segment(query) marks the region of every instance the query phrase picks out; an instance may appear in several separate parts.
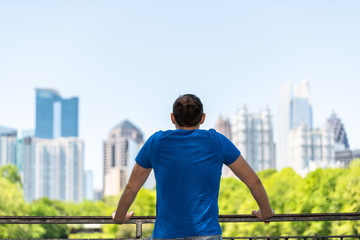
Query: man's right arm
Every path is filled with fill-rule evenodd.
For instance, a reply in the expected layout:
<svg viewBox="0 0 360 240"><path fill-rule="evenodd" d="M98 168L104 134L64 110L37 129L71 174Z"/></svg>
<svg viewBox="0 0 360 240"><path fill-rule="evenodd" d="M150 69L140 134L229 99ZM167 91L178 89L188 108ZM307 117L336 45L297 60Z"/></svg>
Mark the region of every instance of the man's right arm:
<svg viewBox="0 0 360 240"><path fill-rule="evenodd" d="M238 178L246 184L257 203L260 209L258 211L254 211L251 213L260 219L264 220L273 216L274 212L271 207L269 201L267 194L263 186L261 181L257 175L241 155L240 155L237 160L228 166Z"/></svg>

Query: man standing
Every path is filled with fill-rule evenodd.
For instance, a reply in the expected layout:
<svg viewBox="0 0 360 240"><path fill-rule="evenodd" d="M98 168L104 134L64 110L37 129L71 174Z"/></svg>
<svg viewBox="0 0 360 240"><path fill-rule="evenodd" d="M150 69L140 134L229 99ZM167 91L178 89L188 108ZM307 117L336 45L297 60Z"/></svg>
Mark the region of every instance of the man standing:
<svg viewBox="0 0 360 240"><path fill-rule="evenodd" d="M116 210L112 215L114 221L119 224L125 223L133 216L133 212L128 213L128 209L135 199L137 193L145 182L153 168L155 173L157 198L156 211L156 221L151 239L168 239L192 237L196 239L221 239L221 230L218 219L218 198L222 167L225 163L240 180L244 182L250 190L259 207L258 211L252 212L255 216L262 220L272 217L274 213L271 207L265 190L260 180L241 155L239 150L226 137L212 129L208 130L198 129L205 119L203 111L203 106L199 98L191 94L186 94L177 98L173 105L173 113L171 113L171 119L177 130L158 131L148 139L136 157L136 162L126 187L120 199Z"/></svg>

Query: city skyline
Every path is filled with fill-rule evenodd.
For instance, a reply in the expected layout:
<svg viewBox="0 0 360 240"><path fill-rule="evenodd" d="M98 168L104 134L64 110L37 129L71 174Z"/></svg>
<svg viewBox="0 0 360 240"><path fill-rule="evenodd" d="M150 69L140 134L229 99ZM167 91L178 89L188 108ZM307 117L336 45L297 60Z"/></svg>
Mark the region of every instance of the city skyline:
<svg viewBox="0 0 360 240"><path fill-rule="evenodd" d="M277 100L280 88L286 81L293 80L296 84L305 79L309 80L312 99L314 128L321 127L334 111L344 124L351 149L360 149L360 115L357 104L357 93L360 88L360 71L358 67L360 52L360 33L354 30L360 28L360 2L356 1L317 1L285 2L276 1L256 3L227 1L220 3L213 1L183 2L166 2L154 1L146 3L107 1L69 1L55 2L37 1L19 4L15 1L1 1L0 9L0 125L18 130L20 137L23 130L35 130L35 88L51 88L61 92L64 97L79 96L79 137L85 141L85 169L93 169L95 187L102 188L102 143L106 138L109 130L123 120L128 119L142 130L146 139L154 132L161 129L173 129L170 119L172 103L182 93L194 93L202 99L207 117L203 128L214 128L219 115L230 117L245 103L256 113L268 107L274 113L274 124L277 116Z"/></svg>

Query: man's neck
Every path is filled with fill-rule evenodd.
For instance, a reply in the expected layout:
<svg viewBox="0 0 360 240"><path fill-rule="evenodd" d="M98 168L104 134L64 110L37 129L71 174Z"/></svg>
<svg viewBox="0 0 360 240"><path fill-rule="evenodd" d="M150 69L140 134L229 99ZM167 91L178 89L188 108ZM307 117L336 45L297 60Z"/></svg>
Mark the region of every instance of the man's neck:
<svg viewBox="0 0 360 240"><path fill-rule="evenodd" d="M176 125L176 129L190 130L194 130L199 129L200 125L198 125L191 127L180 126Z"/></svg>

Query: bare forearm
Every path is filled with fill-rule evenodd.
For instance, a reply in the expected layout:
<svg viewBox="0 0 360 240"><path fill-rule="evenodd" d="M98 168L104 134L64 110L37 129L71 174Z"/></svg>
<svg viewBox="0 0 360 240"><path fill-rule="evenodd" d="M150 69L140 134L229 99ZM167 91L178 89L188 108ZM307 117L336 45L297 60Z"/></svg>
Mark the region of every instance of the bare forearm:
<svg viewBox="0 0 360 240"><path fill-rule="evenodd" d="M265 219L270 217L274 215L273 209L272 211L267 194L264 188L260 179L253 170L247 163L244 158L240 155L238 159L234 163L229 166L234 173L239 179L245 183L250 190L260 209L260 213L256 212L254 215L261 219Z"/></svg>
<svg viewBox="0 0 360 240"><path fill-rule="evenodd" d="M134 213L132 212L129 213L127 212L131 205L134 201L138 192L148 177L151 171L151 169L146 169L135 163L134 167L127 184L118 203L117 210L112 213L112 217L115 222L119 224L125 223L132 217Z"/></svg>
<svg viewBox="0 0 360 240"><path fill-rule="evenodd" d="M117 221L121 222L122 221L126 218L126 215L131 205L134 201L136 197L138 191L135 190L128 186L127 185L124 191L121 196L120 200L119 200L117 208L115 212L114 220Z"/></svg>
<svg viewBox="0 0 360 240"><path fill-rule="evenodd" d="M271 208L268 196L260 180L258 180L253 186L249 186L250 191L257 203L262 214L264 218L268 218L274 215L272 208Z"/></svg>

